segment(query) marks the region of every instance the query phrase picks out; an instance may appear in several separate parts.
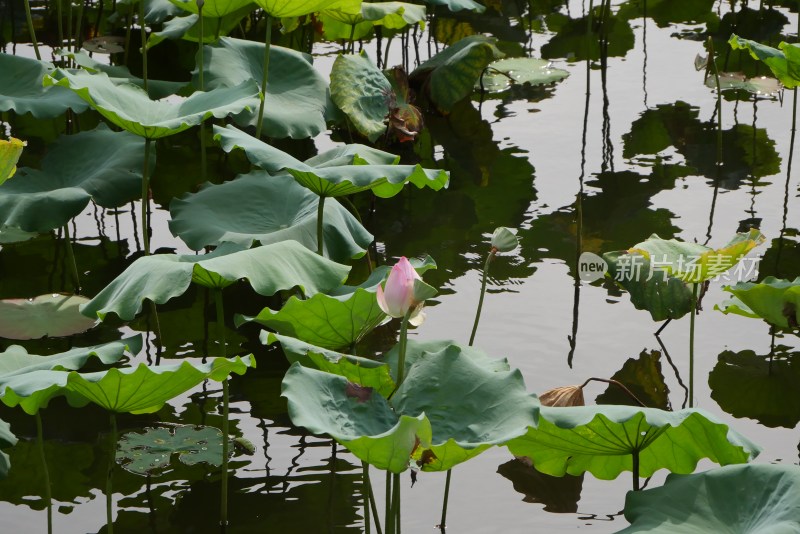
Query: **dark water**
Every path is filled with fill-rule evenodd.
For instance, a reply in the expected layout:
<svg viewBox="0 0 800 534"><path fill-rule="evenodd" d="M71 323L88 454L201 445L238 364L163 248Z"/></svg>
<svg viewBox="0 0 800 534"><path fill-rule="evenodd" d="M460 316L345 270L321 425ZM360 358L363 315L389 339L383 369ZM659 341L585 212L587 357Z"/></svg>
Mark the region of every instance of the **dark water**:
<svg viewBox="0 0 800 534"><path fill-rule="evenodd" d="M427 117L428 132L415 150L425 164L451 170L450 189L437 193L409 189L392 200L378 200L376 212L365 219L382 258L431 254L440 266L425 277L441 291L423 326L412 333L419 339L468 339L489 233L499 225L519 228L520 249L495 261L476 345L521 369L530 392L582 382L591 376L639 381L652 404L679 409L685 401L688 372L688 317L668 325L658 342L649 314L632 308L627 295L609 283L575 284L576 249L599 253L631 246L653 234L721 246L738 230L758 219L767 242L754 251L761 275L800 276L798 178L789 168L792 92L776 99L726 92L723 104L723 166L716 169L715 92L705 86L693 63L710 31L724 70L764 75L764 68L726 47L731 32L773 44L797 40L797 6L792 2L747 5L691 0L613 2L606 46L586 45L586 2L501 2L507 17L462 15L428 25L441 39L467 24L501 38L504 50L549 58L571 76L553 87L523 88L462 103L449 117ZM292 426L278 390L287 365L281 353L259 345L255 327L235 331L229 323L229 352L254 352L259 368L231 382L233 429L255 444L254 456L238 455L230 507L233 532L361 532L360 465L348 452ZM695 406L710 411L765 448L757 462L798 463L797 340L792 336L773 338L764 322L720 314L712 306L725 299L720 283L712 283L697 321ZM512 460L506 449L492 449L454 470L448 532L550 532L580 529L613 533L628 524L620 514L630 482L625 475L614 481L545 479ZM103 528L107 417L97 409L73 410L57 401L42 414L58 509L55 520L57 532L94 532ZM119 470L114 481L119 532L216 532L219 480L216 470L178 465L174 472L149 481ZM85 272L85 294L93 295L137 256L136 207L115 215L90 209L76 219L77 262ZM24 440L12 452L11 478L0 483L0 523L7 532L39 532L45 528L38 461L32 446L33 420L3 407L0 414ZM70 287L60 240L46 236L0 250L0 298L29 296ZM160 318L167 357L215 354L214 333L204 325L214 317L213 302L203 290L194 290L164 306ZM200 183L194 137L188 134L160 143L153 195L159 207ZM120 418L122 432L162 421L219 425L217 383L175 400L157 415ZM422 473L413 489L404 488L402 513L405 532L435 532L445 475ZM117 338L151 328L145 316L126 326L111 322L76 338L23 343L31 353L49 353ZM719 358L764 366L774 343L773 378L743 383L714 372ZM153 248L187 249L167 229L168 211L155 212ZM226 290L226 311L256 311L265 304L241 288ZM291 143L293 151L323 150L337 143L324 134L313 142ZM376 350L391 343L397 324L381 328L367 345ZM327 74L338 46L318 46L317 67ZM13 119L10 133L27 137L25 121ZM606 391L594 384L585 392L589 403ZM373 472L373 485L382 504L383 477ZM150 360L157 354L152 339L138 359ZM400 42L394 42L390 64L402 61ZM420 55L427 58L427 34L422 35ZM32 142L31 158L42 146ZM375 42L364 46L374 56Z"/></svg>

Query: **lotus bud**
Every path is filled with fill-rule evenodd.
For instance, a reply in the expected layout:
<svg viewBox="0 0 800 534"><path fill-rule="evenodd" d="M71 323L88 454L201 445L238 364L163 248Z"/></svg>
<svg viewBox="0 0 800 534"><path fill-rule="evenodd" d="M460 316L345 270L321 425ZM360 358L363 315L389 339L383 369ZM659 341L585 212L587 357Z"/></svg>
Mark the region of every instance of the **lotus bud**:
<svg viewBox="0 0 800 534"><path fill-rule="evenodd" d="M377 298L378 304L382 311L393 318L403 318L411 311L410 322L417 325L422 321L414 321L425 317L421 312L423 302L436 294L436 290L424 282L406 257L401 257L397 264L392 267L384 287L378 286L377 291Z"/></svg>
<svg viewBox="0 0 800 534"><path fill-rule="evenodd" d="M202 9L204 6L204 0L196 0L196 4L198 8L198 9Z"/></svg>
<svg viewBox="0 0 800 534"><path fill-rule="evenodd" d="M542 405L552 407L562 407L585 406L585 402L583 394L583 386L566 386L564 387L558 387L547 391L538 396Z"/></svg>
<svg viewBox="0 0 800 534"><path fill-rule="evenodd" d="M0 140L0 184L13 176L16 171L16 165L26 144L25 142L12 137L10 140Z"/></svg>
<svg viewBox="0 0 800 534"><path fill-rule="evenodd" d="M498 227L494 232L492 236L491 243L492 248L503 253L512 251L518 246L519 242L517 237L511 229L504 227Z"/></svg>

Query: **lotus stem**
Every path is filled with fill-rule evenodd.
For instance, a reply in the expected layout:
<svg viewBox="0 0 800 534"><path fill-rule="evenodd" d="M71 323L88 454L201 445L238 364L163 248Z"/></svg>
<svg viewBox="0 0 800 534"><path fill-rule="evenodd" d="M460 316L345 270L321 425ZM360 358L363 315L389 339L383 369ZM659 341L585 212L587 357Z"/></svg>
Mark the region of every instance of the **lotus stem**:
<svg viewBox="0 0 800 534"><path fill-rule="evenodd" d="M266 22L265 51L264 56L263 71L261 87L261 98L257 120L256 137L260 139L262 130L266 91L268 80L268 75L270 59L270 53L272 33L272 27L273 19L271 15L267 13Z"/></svg>
<svg viewBox="0 0 800 534"><path fill-rule="evenodd" d="M160 365L161 351L161 347L163 347L163 339L161 331L160 322L155 301L149 300L150 306L150 310L155 322L155 327L154 332L158 341L159 350L157 351L156 358L156 365Z"/></svg>
<svg viewBox="0 0 800 534"><path fill-rule="evenodd" d="M223 424L222 432L223 436L222 451L222 467L221 490L220 513L220 523L223 533L227 527L228 521L227 515L228 507L228 467L229 435L229 385L227 377L222 383L223 393ZM220 350L220 357L226 357L226 338L224 322L224 314L222 293L222 289L218 288L215 291L215 300Z"/></svg>
<svg viewBox="0 0 800 534"><path fill-rule="evenodd" d="M204 21L203 12L204 0L197 0L199 18L200 36L198 43L198 51L199 85L200 91L205 91L204 80ZM200 132L201 162L201 177L202 181L206 181L207 171L207 158L205 136L205 125L202 121L199 126Z"/></svg>
<svg viewBox="0 0 800 534"><path fill-rule="evenodd" d="M371 483L369 472L369 466L366 462L362 461L362 470L364 478L364 483L366 486L367 493L366 493L371 513L374 518L377 534L383 534L380 522L376 503ZM365 508L365 522L367 530L369 534L370 522L371 524L369 513Z"/></svg>
<svg viewBox="0 0 800 534"><path fill-rule="evenodd" d="M113 534L113 489L112 485L117 443L117 425L115 412L111 411L110 414L111 438L111 444L110 457L107 477L106 496L107 534Z"/></svg>
<svg viewBox="0 0 800 534"><path fill-rule="evenodd" d="M125 49L123 59L123 63L126 67L128 64L132 28L133 10L133 5L129 5L127 17L127 26L125 36Z"/></svg>
<svg viewBox="0 0 800 534"><path fill-rule="evenodd" d="M695 283L693 286L690 311L691 315L690 320L690 334L689 357L689 408L693 408L693 392L694 358L694 345L695 323L695 319L699 284Z"/></svg>
<svg viewBox="0 0 800 534"><path fill-rule="evenodd" d="M639 491L640 487L640 479L639 475L640 459L638 450L634 450L632 453L632 463L633 491Z"/></svg>
<svg viewBox="0 0 800 534"><path fill-rule="evenodd" d="M82 44L81 33L83 14L84 4L84 0L78 0L77 20L74 37L73 36L74 46L74 50L77 51L79 50Z"/></svg>
<svg viewBox="0 0 800 534"><path fill-rule="evenodd" d="M370 502L371 503L369 488L369 483L368 464L362 460L362 497L364 508L363 515L364 513L364 530L365 534L371 534Z"/></svg>
<svg viewBox="0 0 800 534"><path fill-rule="evenodd" d="M714 47L712 38L708 37L709 53L709 59L708 64L710 69L713 65L713 69L715 78L717 102L717 165L722 165L723 156L722 133L722 104L720 84L719 73L716 64Z"/></svg>
<svg viewBox="0 0 800 534"><path fill-rule="evenodd" d="M385 491L385 516L384 523L386 527L386 534L394 534L395 530L395 526L391 512L392 494L392 478L389 471L387 471L385 480L386 484Z"/></svg>
<svg viewBox="0 0 800 534"><path fill-rule="evenodd" d="M412 313L410 309L403 318L401 324L401 328L399 346L399 354L397 372L397 383L395 388L395 392L400 386L404 380L405 368L405 361L407 341L407 334L409 318Z"/></svg>
<svg viewBox="0 0 800 534"><path fill-rule="evenodd" d="M441 520L440 523L439 528L442 534L446 531L446 519L449 496L451 478L452 468L447 471L445 486Z"/></svg>
<svg viewBox="0 0 800 534"><path fill-rule="evenodd" d="M647 407L632 391L619 381L612 379L607 379L601 378L591 377L584 382L580 387L582 390L589 382L594 381L602 382L617 386L641 407Z"/></svg>
<svg viewBox="0 0 800 534"><path fill-rule="evenodd" d="M63 24L63 14L62 5L60 0L56 0L57 21L58 43L59 48L63 46L64 39Z"/></svg>
<svg viewBox="0 0 800 534"><path fill-rule="evenodd" d="M51 485L44 447L42 424L40 412L38 409L35 415L37 432L37 444L41 461L45 486L45 497L47 509L47 530L48 534L52 534L52 508Z"/></svg>
<svg viewBox="0 0 800 534"><path fill-rule="evenodd" d="M142 176L142 189L141 212L141 224L145 256L150 255L149 224L148 216L149 206L149 163L151 143L151 138L146 138L145 143L144 166Z"/></svg>
<svg viewBox="0 0 800 534"><path fill-rule="evenodd" d="M30 4L30 0L24 0L26 15L28 29L32 44L34 48L35 53L37 60L41 60L41 56L39 50L36 36L35 31L33 24Z"/></svg>
<svg viewBox="0 0 800 534"><path fill-rule="evenodd" d="M401 534L401 502L400 502L401 486L400 473L394 473L392 476L393 487L392 500L392 522L394 527L393 534Z"/></svg>
<svg viewBox="0 0 800 534"><path fill-rule="evenodd" d="M147 35L145 23L144 1L140 0L139 5L139 21L141 34L142 48L141 47L142 58L143 86L146 93L148 89L148 71L147 58L148 54L147 47Z"/></svg>
<svg viewBox="0 0 800 534"><path fill-rule="evenodd" d="M80 294L81 290L80 284L80 280L76 262L69 229L69 221L64 226L65 241L66 243L67 259L70 267L76 294Z"/></svg>
<svg viewBox="0 0 800 534"><path fill-rule="evenodd" d="M487 282L487 280L490 264L496 254L497 249L493 247L488 256L484 265L481 290L477 310L469 342L469 346L472 346L475 338L479 322L483 304Z"/></svg>
<svg viewBox="0 0 800 534"><path fill-rule="evenodd" d="M319 256L324 256L324 210L325 196L319 196L318 204L317 219L317 252Z"/></svg>

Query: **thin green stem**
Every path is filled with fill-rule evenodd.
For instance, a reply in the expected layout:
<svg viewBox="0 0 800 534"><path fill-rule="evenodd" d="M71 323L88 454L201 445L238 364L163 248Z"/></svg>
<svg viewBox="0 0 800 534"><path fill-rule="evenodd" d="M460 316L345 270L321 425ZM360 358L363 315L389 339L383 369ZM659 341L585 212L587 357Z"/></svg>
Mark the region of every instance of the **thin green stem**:
<svg viewBox="0 0 800 534"><path fill-rule="evenodd" d="M127 67L129 57L131 37L133 13L134 8L133 5L129 5L127 17L127 26L125 36L125 49L123 59L123 64ZM63 42L63 36L62 39Z"/></svg>
<svg viewBox="0 0 800 534"><path fill-rule="evenodd" d="M37 59L41 61L41 56L39 50L36 36L35 31L33 24L30 4L29 0L24 0L26 15L28 30L35 53Z"/></svg>
<svg viewBox="0 0 800 534"><path fill-rule="evenodd" d="M446 528L446 520L450 486L452 469L450 469L447 471L443 502L441 519L439 527L441 532L444 533Z"/></svg>
<svg viewBox="0 0 800 534"><path fill-rule="evenodd" d="M78 0L77 20L74 37L73 38L75 51L77 51L81 48L82 44L81 34L84 4L84 0Z"/></svg>
<svg viewBox="0 0 800 534"><path fill-rule="evenodd" d="M362 460L362 497L364 509L363 513L364 515L364 530L365 534L371 534L371 511L370 506L371 502L369 486L369 481L368 464Z"/></svg>
<svg viewBox="0 0 800 534"><path fill-rule="evenodd" d="M113 534L113 489L112 484L117 444L117 427L116 416L114 412L110 412L111 440L110 459L108 469L106 491L106 501L107 531L108 534Z"/></svg>
<svg viewBox="0 0 800 534"><path fill-rule="evenodd" d="M154 332L158 341L159 346L163 348L163 340L157 308L156 302L148 299L150 307L151 314L154 319L155 327ZM161 351L159 349L156 359L156 365L160 364Z"/></svg>
<svg viewBox="0 0 800 534"><path fill-rule="evenodd" d="M386 475L385 480L386 484L385 491L385 511L384 524L386 527L386 534L394 534L395 530L395 526L392 514L392 478L390 472L386 470Z"/></svg>
<svg viewBox="0 0 800 534"><path fill-rule="evenodd" d="M400 498L401 494L401 485L400 474L394 473L392 476L393 487L392 502L392 522L394 526L393 534L400 534L401 530L400 514L401 504Z"/></svg>
<svg viewBox="0 0 800 534"><path fill-rule="evenodd" d="M270 58L270 53L272 34L272 27L273 19L271 15L267 14L266 21L266 26L265 47L262 79L261 88L261 99L258 116L257 124L256 137L260 138L262 130L265 101L267 87Z"/></svg>
<svg viewBox="0 0 800 534"><path fill-rule="evenodd" d="M396 371L397 381L395 390L400 387L404 379L405 369L405 361L407 341L407 334L409 318L412 313L410 309L403 318L401 324L401 328L399 346L399 354L397 372Z"/></svg>
<svg viewBox="0 0 800 534"><path fill-rule="evenodd" d="M632 453L632 473L633 481L632 479L633 487L633 491L639 491L640 487L640 476L639 472L640 462L639 451L635 449Z"/></svg>
<svg viewBox="0 0 800 534"><path fill-rule="evenodd" d="M223 456L222 461L221 497L220 504L220 523L223 531L227 528L228 522L228 471L229 437L229 384L227 378L222 382L223 392L223 424L222 432L223 436L222 451ZM220 357L226 357L226 337L224 321L224 313L222 293L222 289L217 288L215 291L215 301L217 318L218 336L220 347Z"/></svg>
<svg viewBox="0 0 800 534"><path fill-rule="evenodd" d="M81 290L80 285L80 279L75 258L72 242L69 230L69 221L63 226L65 237L67 256L67 260L70 267L74 285L76 294L80 294Z"/></svg>
<svg viewBox="0 0 800 534"><path fill-rule="evenodd" d="M146 137L145 144L144 163L142 175L142 188L141 211L141 225L145 255L150 255L149 222L148 218L150 189L149 184L149 164L151 144L151 139Z"/></svg>
<svg viewBox="0 0 800 534"><path fill-rule="evenodd" d="M204 23L203 10L204 0L197 0L199 20L200 36L198 43L198 58L199 80L199 87L200 91L205 91L204 80ZM206 142L204 133L205 129L205 125L202 121L199 126L200 132L201 162L201 180L205 183L207 174L207 157Z"/></svg>
<svg viewBox="0 0 800 534"><path fill-rule="evenodd" d="M57 18L58 44L59 48L63 47L64 38L63 25L63 15L62 0L55 0L56 4Z"/></svg>
<svg viewBox="0 0 800 534"><path fill-rule="evenodd" d="M708 63L710 68L713 68L716 86L717 106L717 165L721 165L723 160L722 129L722 103L720 83L719 73L716 63L714 46L712 38L708 37L709 55Z"/></svg>
<svg viewBox="0 0 800 534"><path fill-rule="evenodd" d="M693 388L694 366L694 346L695 324L695 319L697 304L699 283L695 283L693 286L693 290L691 302L690 331L689 360L689 407L693 408Z"/></svg>
<svg viewBox="0 0 800 534"><path fill-rule="evenodd" d="M369 464L362 461L362 468L365 475L365 481L367 488L367 493L372 516L374 519L377 534L383 534L379 518L377 507L369 474ZM368 518L365 512L365 517L367 517L367 523L369 523Z"/></svg>
<svg viewBox="0 0 800 534"><path fill-rule="evenodd" d="M143 87L146 92L148 89L148 66L147 35L145 21L144 1L140 0L139 5L139 21L141 36L142 67Z"/></svg>
<svg viewBox="0 0 800 534"><path fill-rule="evenodd" d="M37 444L40 456L45 486L45 497L47 509L47 530L48 534L52 534L52 506L51 485L48 467L45 454L43 434L42 423L40 411L37 411L35 415L37 431Z"/></svg>
<svg viewBox="0 0 800 534"><path fill-rule="evenodd" d="M319 256L324 256L324 210L325 196L319 196L318 204L317 219L317 252Z"/></svg>
<svg viewBox="0 0 800 534"><path fill-rule="evenodd" d="M472 346L475 338L479 322L483 304L487 282L488 275L490 264L496 254L497 250L493 247L488 256L485 263L483 273L481 290L477 310L469 342L469 346Z"/></svg>

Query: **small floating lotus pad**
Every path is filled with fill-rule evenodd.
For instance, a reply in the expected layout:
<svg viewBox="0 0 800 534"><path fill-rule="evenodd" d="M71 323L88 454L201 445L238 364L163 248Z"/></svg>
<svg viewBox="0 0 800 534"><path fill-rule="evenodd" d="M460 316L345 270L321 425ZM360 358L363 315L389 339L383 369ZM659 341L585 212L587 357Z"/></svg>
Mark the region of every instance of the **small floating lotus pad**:
<svg viewBox="0 0 800 534"><path fill-rule="evenodd" d="M130 432L121 436L116 453L116 461L127 471L144 476L168 469L172 456L176 455L181 462L189 466L204 463L217 468L222 464L223 454L223 434L218 428L206 426L177 425L171 428L146 428L144 433Z"/></svg>
<svg viewBox="0 0 800 534"><path fill-rule="evenodd" d="M516 58L501 59L490 63L476 84L476 89L491 92L501 92L509 88L513 83L526 84L533 86L549 84L562 80L569 76L569 72L561 69L554 68L549 60L522 57Z"/></svg>
<svg viewBox="0 0 800 534"><path fill-rule="evenodd" d="M627 493L624 511L626 519L633 524L616 534L656 533L675 534L720 533L755 534L800 534L800 467L792 465L751 464L717 468L701 473L686 475L669 475L662 487Z"/></svg>
<svg viewBox="0 0 800 534"><path fill-rule="evenodd" d="M44 337L63 337L86 331L95 325L96 320L85 317L79 311L79 306L89 302L86 297L63 294L48 294L29 299L10 299L0 300L0 337L18 340L38 339Z"/></svg>

